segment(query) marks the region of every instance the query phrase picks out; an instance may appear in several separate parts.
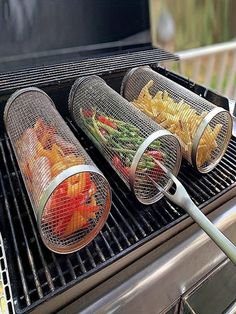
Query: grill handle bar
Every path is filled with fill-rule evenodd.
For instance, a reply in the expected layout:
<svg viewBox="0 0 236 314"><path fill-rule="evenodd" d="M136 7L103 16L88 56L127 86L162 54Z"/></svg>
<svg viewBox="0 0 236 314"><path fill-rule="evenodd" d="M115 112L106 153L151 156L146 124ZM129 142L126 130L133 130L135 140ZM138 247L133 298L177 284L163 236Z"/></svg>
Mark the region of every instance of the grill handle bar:
<svg viewBox="0 0 236 314"><path fill-rule="evenodd" d="M170 179L174 182L176 186L176 190L174 194L171 194L165 190L158 184L149 176L148 176L157 189L158 189L171 201L182 208L186 210L186 211L191 217L208 235L218 246L233 263L236 266L236 246L220 231L211 222L200 210L193 202L188 194L186 190L179 180L168 170L167 170L165 166L157 160L155 161L162 169Z"/></svg>

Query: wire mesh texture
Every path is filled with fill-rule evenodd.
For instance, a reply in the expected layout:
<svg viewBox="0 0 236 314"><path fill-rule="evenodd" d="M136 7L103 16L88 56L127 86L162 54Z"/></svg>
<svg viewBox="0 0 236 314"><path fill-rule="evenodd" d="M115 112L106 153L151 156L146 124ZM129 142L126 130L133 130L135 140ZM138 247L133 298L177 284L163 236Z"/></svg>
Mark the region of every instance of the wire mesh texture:
<svg viewBox="0 0 236 314"><path fill-rule="evenodd" d="M171 185L171 181L154 161L161 160L174 174L178 173L181 161L181 148L177 138L169 132L158 126L151 120L138 110L131 105L122 97L106 84L104 80L97 76L89 76L80 78L75 82L71 90L69 100L69 109L72 117L79 127L81 127L105 156L107 160L125 182L127 186L131 188L139 201L145 204L151 204L158 200L163 195L155 187L148 176L149 176L159 183L163 188L168 189Z"/></svg>
<svg viewBox="0 0 236 314"><path fill-rule="evenodd" d="M178 137L182 147L183 153L183 157L194 166L202 173L211 171L220 161L228 146L232 133L232 118L229 112L221 108L217 107L208 101L190 91L153 70L149 66L134 68L128 71L123 80L121 88L121 94L136 107L162 126L167 129Z"/></svg>
<svg viewBox="0 0 236 314"><path fill-rule="evenodd" d="M94 164L57 111L52 101L47 94L36 88L27 88L15 92L9 99L5 107L4 116L5 125L20 167L30 200L32 204L41 236L44 243L48 248L58 253L68 253L80 249L91 241L97 234L105 223L110 209L111 201L110 187L106 179Z"/></svg>
<svg viewBox="0 0 236 314"><path fill-rule="evenodd" d="M127 256L131 256L134 250L136 258L144 253L138 252L138 248L143 247L154 239L158 239L161 234L177 225L183 219L187 217L184 211L172 204L165 198L153 205L143 206L137 202L125 186L106 162L103 156L91 143L80 130L71 123L70 127L75 132L76 136L89 153L97 164L101 163L100 168L111 183L113 194L113 205L107 221L102 230L90 244L81 250L72 254L58 255L48 250L41 243L34 221L33 212L24 188L21 176L8 137L0 136L0 196L2 200L2 213L1 220L3 224L8 265L11 269L10 276L15 309L17 313L29 313L33 308L44 313L45 308L49 309L49 301L58 304L58 299L68 302L68 292L72 284L77 284L76 290L81 292L83 284L86 280L97 274L102 270L106 272L106 266L113 264L113 273L118 272L114 268L122 258L127 261ZM191 169L187 163L183 162L178 178L184 183L194 202L202 209L214 200L231 193L236 183L236 166L234 161L236 157L236 141L233 137L226 153L221 162L212 172L202 175ZM95 279L90 280L94 285ZM67 291L64 295L62 291Z"/></svg>

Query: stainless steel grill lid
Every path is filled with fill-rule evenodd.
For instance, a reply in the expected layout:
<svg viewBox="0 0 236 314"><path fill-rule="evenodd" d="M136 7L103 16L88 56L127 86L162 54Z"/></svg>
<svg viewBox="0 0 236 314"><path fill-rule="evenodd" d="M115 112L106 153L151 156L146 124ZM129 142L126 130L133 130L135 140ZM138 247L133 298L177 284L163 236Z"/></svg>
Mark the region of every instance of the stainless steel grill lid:
<svg viewBox="0 0 236 314"><path fill-rule="evenodd" d="M69 109L74 120L92 140L108 161L127 185L133 190L137 198L141 203L148 204L153 203L162 197L162 193L158 192L148 177L150 176L162 186L166 191L171 185L171 181L155 162L155 159L162 161L169 170L176 174L178 173L181 161L181 147L177 138L168 131L159 126L147 117L123 98L111 88L99 76L90 76L80 78L76 81L71 90L69 100Z"/></svg>
<svg viewBox="0 0 236 314"><path fill-rule="evenodd" d="M183 157L186 159L201 172L205 173L210 171L218 164L226 150L232 134L232 118L229 112L221 108L215 106L211 103L176 83L147 67L142 67L134 68L127 72L122 82L121 93L128 101L133 103L136 107L162 126L178 136L183 150Z"/></svg>
<svg viewBox="0 0 236 314"><path fill-rule="evenodd" d="M34 211L37 221L39 230L43 241L48 248L58 253L70 253L83 247L91 241L101 229L107 218L111 204L111 191L108 183L103 174L99 171L66 124L55 108L51 99L42 91L36 88L27 88L15 92L9 99L4 110L4 118L6 129L13 147Z"/></svg>

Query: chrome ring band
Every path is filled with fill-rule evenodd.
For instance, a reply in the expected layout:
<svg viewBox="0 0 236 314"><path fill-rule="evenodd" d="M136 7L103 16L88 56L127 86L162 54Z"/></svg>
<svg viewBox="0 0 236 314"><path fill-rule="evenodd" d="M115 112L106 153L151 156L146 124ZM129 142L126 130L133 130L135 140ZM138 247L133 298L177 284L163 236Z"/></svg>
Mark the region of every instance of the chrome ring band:
<svg viewBox="0 0 236 314"><path fill-rule="evenodd" d="M135 175L137 168L139 162L143 155L145 151L149 146L152 142L164 136L171 136L175 138L178 143L177 148L178 146L177 153L177 157L175 166L172 172L175 175L177 175L179 171L182 159L182 149L180 144L176 136L166 130L158 130L147 137L139 147L134 157L131 165L130 172L129 181L132 192L136 195L137 199L143 204L148 205L152 204L159 200L164 195L160 192L153 198L147 201L143 201L142 199L138 198L136 194L134 189L135 179ZM166 185L165 190L167 190L171 187L172 183L171 181Z"/></svg>
<svg viewBox="0 0 236 314"><path fill-rule="evenodd" d="M224 109L220 107L215 107L214 109L207 114L201 122L194 136L191 156L192 164L198 171L202 173L206 173L213 169L220 161L226 150L232 133L232 118L229 112ZM202 169L201 168L197 166L197 152L200 141L204 132L209 124L213 118L221 112L223 112L228 113L229 117L229 131L226 138L224 148L221 152L221 153L215 161L214 163L213 163L209 166Z"/></svg>
<svg viewBox="0 0 236 314"><path fill-rule="evenodd" d="M147 66L136 67L132 68L127 72L123 78L121 85L120 91L120 95L125 98L125 92L126 84L128 80L133 74L136 70L143 68L147 68L151 69L150 66L147 65Z"/></svg>
<svg viewBox="0 0 236 314"><path fill-rule="evenodd" d="M43 193L40 199L38 209L36 214L37 218L37 223L38 227L42 240L46 247L47 247L51 250L56 253L66 254L74 252L78 250L87 245L88 242L93 239L100 230L105 222L108 216L110 210L111 204L111 189L109 184L107 180L104 176L99 169L94 166L88 165L80 165L78 166L74 166L67 169L62 172L57 176L53 179L47 188ZM88 237L88 238L81 240L81 243L75 243L70 249L68 246L60 249L57 246L49 244L45 239L41 227L41 222L44 209L51 195L54 191L63 181L72 176L76 174L82 173L83 172L87 172L99 174L107 182L106 186L108 187L108 197L107 206L104 210L105 214L97 229L97 233L91 232Z"/></svg>

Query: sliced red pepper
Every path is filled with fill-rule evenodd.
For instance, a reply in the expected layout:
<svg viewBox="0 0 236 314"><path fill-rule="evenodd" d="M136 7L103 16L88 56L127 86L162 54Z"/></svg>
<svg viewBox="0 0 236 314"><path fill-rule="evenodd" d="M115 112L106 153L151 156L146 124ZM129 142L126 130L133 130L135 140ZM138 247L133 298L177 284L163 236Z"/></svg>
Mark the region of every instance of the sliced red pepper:
<svg viewBox="0 0 236 314"><path fill-rule="evenodd" d="M127 177L129 177L130 172L130 168L128 167L123 167L121 170L122 174Z"/></svg>
<svg viewBox="0 0 236 314"><path fill-rule="evenodd" d="M60 237L64 237L87 225L87 220L91 218L95 218L96 205L96 201L90 204L86 204L91 197L96 193L96 186L90 177L90 173L84 172L77 175L72 176L59 185L51 197L45 210L43 219L45 223L49 223L52 228L52 232L56 235ZM81 214L84 210L88 212L85 216ZM89 214L89 210L92 212ZM88 216L90 218L85 218Z"/></svg>
<svg viewBox="0 0 236 314"><path fill-rule="evenodd" d="M114 129L117 129L117 125L106 117L104 116L99 116L98 118L98 122L99 121L104 124L105 124L110 127Z"/></svg>
<svg viewBox="0 0 236 314"><path fill-rule="evenodd" d="M98 211L99 207L96 205L94 205L85 204L78 207L77 208L73 213L68 222L64 225L64 229L62 233L60 234L62 237L66 237L80 229L83 228L87 227L89 224L89 219L93 219L96 218L96 212Z"/></svg>
<svg viewBox="0 0 236 314"><path fill-rule="evenodd" d="M158 182L158 181L164 173L164 172L160 167L159 165L155 164L155 165L152 170L151 170L149 175L151 176L154 181Z"/></svg>
<svg viewBox="0 0 236 314"><path fill-rule="evenodd" d="M52 225L52 230L55 235L60 236L64 236L64 233L67 228L67 232L69 232L68 225L74 215L74 213L78 211L78 209L84 206L84 204L88 199L88 195L84 194L86 193L81 193L80 197L70 199L65 197L65 204L67 203L64 208L63 214L61 214L62 210L60 208L60 213L59 210L60 202L59 204L57 199L57 202L55 199L56 205L53 209L53 213L51 217L50 218L50 222Z"/></svg>
<svg viewBox="0 0 236 314"><path fill-rule="evenodd" d="M53 228L54 233L58 235L59 233L63 231L66 224L73 214L73 212L77 210L79 206L81 206L87 202L89 198L89 191L77 193L72 194L74 195L68 195L68 189L70 182L65 180L56 190L53 194L51 198L50 203L47 208L46 212L44 214L44 220L46 220L53 225L56 224ZM65 203L62 217L58 217L61 211L61 207Z"/></svg>
<svg viewBox="0 0 236 314"><path fill-rule="evenodd" d="M115 168L120 169L121 166L122 168L122 162L120 158L116 155L114 155L112 159L112 162L115 167Z"/></svg>
<svg viewBox="0 0 236 314"><path fill-rule="evenodd" d="M84 108L83 113L83 115L87 118L92 118L93 114L93 111L88 109L86 111Z"/></svg>
<svg viewBox="0 0 236 314"><path fill-rule="evenodd" d="M63 200L67 198L67 182L65 181L59 185L52 195L50 199L50 203L48 204L45 212L44 213L44 219L54 219L54 213L55 215L61 199L62 200L63 198Z"/></svg>
<svg viewBox="0 0 236 314"><path fill-rule="evenodd" d="M116 155L114 155L112 161L113 164L118 171L122 174L127 177L129 177L130 168L129 167L125 167L123 164L121 159Z"/></svg>
<svg viewBox="0 0 236 314"><path fill-rule="evenodd" d="M53 228L53 233L58 236L61 237L65 231L66 228L71 219L72 215L73 217L73 213L72 211L71 215L66 215L65 217L58 219L57 223Z"/></svg>
<svg viewBox="0 0 236 314"><path fill-rule="evenodd" d="M52 227L52 230L55 235L60 236L63 232L66 226L70 220L73 213L73 211L76 207L73 208L73 204L69 201L71 200L67 197L67 183L65 180L64 182L60 184L51 197L49 202L44 213L43 218L45 223L49 223ZM62 208L62 207L65 203L65 207Z"/></svg>
<svg viewBox="0 0 236 314"><path fill-rule="evenodd" d="M162 161L163 157L162 153L161 152L157 150L152 150L154 151L148 151L147 154L148 155L159 161Z"/></svg>
<svg viewBox="0 0 236 314"><path fill-rule="evenodd" d="M85 183L86 181L84 191L88 191L91 187L93 182L90 177L90 174L87 172L85 172Z"/></svg>

